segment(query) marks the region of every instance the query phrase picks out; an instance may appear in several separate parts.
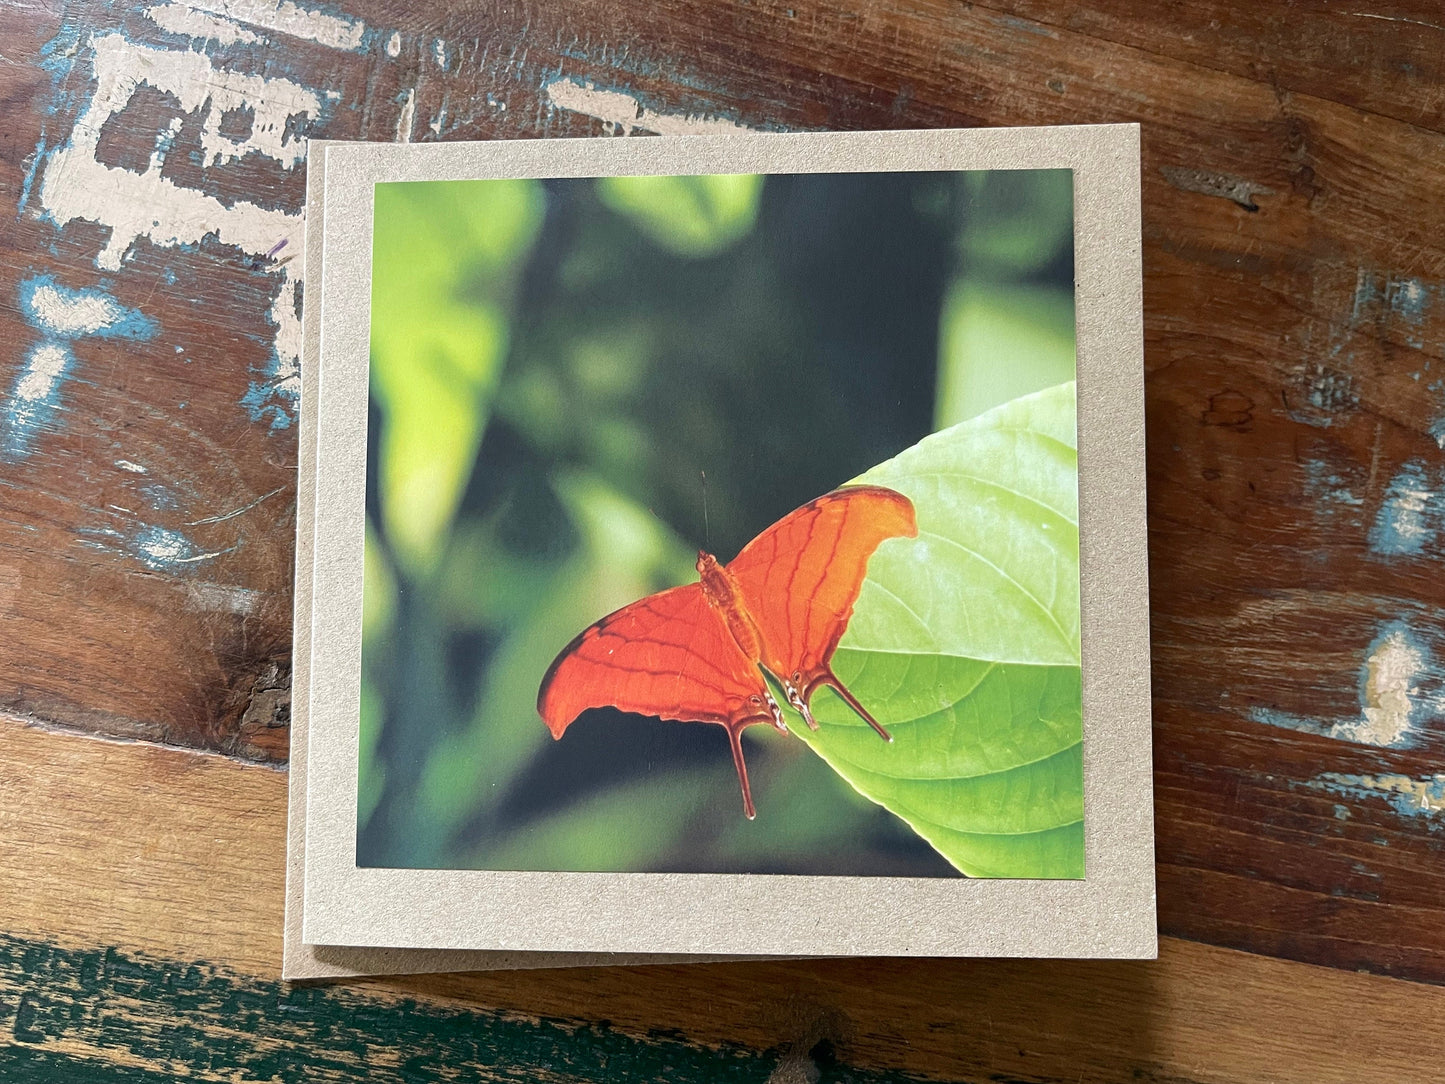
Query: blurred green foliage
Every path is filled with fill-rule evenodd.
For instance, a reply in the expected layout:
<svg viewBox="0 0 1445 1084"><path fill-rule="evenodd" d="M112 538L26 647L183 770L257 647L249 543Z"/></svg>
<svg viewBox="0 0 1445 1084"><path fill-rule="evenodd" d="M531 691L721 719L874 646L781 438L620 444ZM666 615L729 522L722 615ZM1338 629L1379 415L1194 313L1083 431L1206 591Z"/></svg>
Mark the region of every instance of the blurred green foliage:
<svg viewBox="0 0 1445 1084"><path fill-rule="evenodd" d="M730 559L751 537L794 507L893 456L937 428L1073 376L1072 180L1066 170L997 174L942 173L404 183L376 186L358 856L360 865L437 868L714 871L947 875L954 869L901 820L861 795L798 739L754 728L744 735L759 817L746 822L722 728L645 719L606 709L586 713L555 743L534 711L538 684L553 655L587 624L644 594L691 579L698 547Z"/></svg>

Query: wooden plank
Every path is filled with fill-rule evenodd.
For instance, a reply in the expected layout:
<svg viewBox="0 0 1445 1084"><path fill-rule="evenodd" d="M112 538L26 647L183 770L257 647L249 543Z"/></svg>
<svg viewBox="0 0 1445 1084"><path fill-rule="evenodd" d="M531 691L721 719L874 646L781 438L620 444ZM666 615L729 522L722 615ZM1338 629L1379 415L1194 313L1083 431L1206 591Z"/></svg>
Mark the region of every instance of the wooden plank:
<svg viewBox="0 0 1445 1084"><path fill-rule="evenodd" d="M46 732L0 718L0 1066L5 1080L237 1080L764 1080L949 1080L1342 1081L1408 1079L1431 1072L1445 1037L1445 990L1166 939L1158 962L851 960L411 977L332 987L290 988L279 982L284 774L186 751Z"/></svg>
<svg viewBox="0 0 1445 1084"><path fill-rule="evenodd" d="M1303 93L1440 131L1445 123L1445 27L1439 5L1426 0L1399 0L1386 4L1339 5L1265 2L1244 5L1218 0L1164 6L1145 3L1048 3L1043 0L990 0L986 7L1041 27L1056 28L1113 42L1268 84L1282 94Z"/></svg>
<svg viewBox="0 0 1445 1084"><path fill-rule="evenodd" d="M46 190L52 164L100 97L98 39L175 99L134 92L87 161L145 176L155 155L178 189L259 206L242 217L294 229L301 171L280 140L240 160L207 156L206 108L186 108L200 63L176 76L179 53L195 53L217 87L245 75L244 102L296 106L295 129L338 138L476 138L644 131L1135 121L1144 123L1146 320L1162 924L1166 932L1279 955L1445 981L1440 874L1445 631L1445 481L1438 455L1445 424L1445 152L1438 121L1438 51L1427 57L1430 14L1401 4L1373 19L1321 10L1292 22L1270 1L1215 30L1213 3L1148 26L1134 5L1042 11L1010 4L716 3L604 4L410 13L360 1L285 25L231 24L229 42L84 0L48 18L17 8L0 14L12 63L0 69L0 90L16 118L0 166L19 213L0 240L0 297L45 274L68 288L98 290L159 328L152 338L67 337L78 366L30 454L9 460L0 497L1 704L52 723L275 760L283 756L292 449L283 398L269 395L287 273L265 241L166 240L195 230L168 195L153 200L158 222L116 271L96 266L116 238L102 221L53 219L93 189ZM21 300L0 321L21 348L6 394L49 333ZM1339 61L1342 25L1364 64ZM256 421L243 401L261 388Z"/></svg>

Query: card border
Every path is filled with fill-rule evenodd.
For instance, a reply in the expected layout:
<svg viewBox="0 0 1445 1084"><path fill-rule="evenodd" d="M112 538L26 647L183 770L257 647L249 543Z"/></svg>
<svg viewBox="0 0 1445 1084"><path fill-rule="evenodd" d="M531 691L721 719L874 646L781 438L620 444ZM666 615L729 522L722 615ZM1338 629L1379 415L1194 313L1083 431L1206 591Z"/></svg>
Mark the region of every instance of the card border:
<svg viewBox="0 0 1445 1084"><path fill-rule="evenodd" d="M1154 883L1143 391L1139 128L1131 124L1043 128L515 141L437 144L328 144L326 169L320 354L310 727L306 792L304 940L305 944L569 952L856 955L948 955L1152 958L1157 953ZM1078 371L1086 871L1084 880L1011 880L699 874L560 873L358 868L355 863L359 693L373 186L381 181L709 173L798 173L1066 168L1074 170Z"/></svg>

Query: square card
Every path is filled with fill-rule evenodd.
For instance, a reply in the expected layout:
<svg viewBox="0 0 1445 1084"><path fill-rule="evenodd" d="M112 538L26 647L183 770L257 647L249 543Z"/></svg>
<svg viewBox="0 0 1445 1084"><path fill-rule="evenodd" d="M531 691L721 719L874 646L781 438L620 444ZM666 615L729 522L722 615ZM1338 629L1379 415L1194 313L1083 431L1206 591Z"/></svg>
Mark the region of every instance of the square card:
<svg viewBox="0 0 1445 1084"><path fill-rule="evenodd" d="M294 980L426 972L581 966L585 965L702 962L720 957L639 954L516 952L476 950L443 950L307 945L302 940L304 890L307 734L310 714L311 630L315 496L315 450L317 399L319 391L320 283L324 261L321 243L324 217L325 143L313 140L309 145L304 278L318 285L303 314L302 384L298 445L297 537L294 604L292 738L288 795L288 839L282 976Z"/></svg>
<svg viewBox="0 0 1445 1084"><path fill-rule="evenodd" d="M333 145L326 150L302 943L310 945L543 952L1151 956L1155 953L1143 449L1138 143L1135 125L1046 129L425 145Z"/></svg>

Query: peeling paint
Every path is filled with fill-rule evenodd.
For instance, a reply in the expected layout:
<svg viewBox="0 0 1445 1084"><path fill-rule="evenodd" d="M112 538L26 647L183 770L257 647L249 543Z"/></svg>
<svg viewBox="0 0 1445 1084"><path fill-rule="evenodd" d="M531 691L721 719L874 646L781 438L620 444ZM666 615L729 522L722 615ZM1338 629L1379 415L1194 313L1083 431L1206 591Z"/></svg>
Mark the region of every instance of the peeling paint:
<svg viewBox="0 0 1445 1084"><path fill-rule="evenodd" d="M396 128L395 137L397 142L410 143L415 120L416 102L416 88L408 88L400 96L398 100L401 107Z"/></svg>
<svg viewBox="0 0 1445 1084"><path fill-rule="evenodd" d="M1445 526L1445 471L1440 468L1431 469L1418 459L1405 464L1386 487L1386 495L1369 535L1370 549L1378 555L1389 557L1417 555L1435 543Z"/></svg>
<svg viewBox="0 0 1445 1084"><path fill-rule="evenodd" d="M602 121L609 131L626 135L638 130L666 135L685 134L720 134L746 132L754 130L742 124L723 118L692 114L663 113L647 108L637 97L622 91L606 89L569 77L558 77L543 87L549 106L589 116Z"/></svg>
<svg viewBox="0 0 1445 1084"><path fill-rule="evenodd" d="M1417 278L1390 278L1385 285L1384 298L1391 312L1400 318L1406 327L1405 337L1408 345L1417 349L1424 348L1424 339L1422 331L1425 318L1433 300L1436 289Z"/></svg>
<svg viewBox="0 0 1445 1084"><path fill-rule="evenodd" d="M194 564L211 560L228 553L230 549L206 553L201 553L192 541L178 531L158 526L145 526L130 539L130 547L135 556L147 567L155 571L174 571L176 566Z"/></svg>
<svg viewBox="0 0 1445 1084"><path fill-rule="evenodd" d="M1445 417L1442 418L1433 423L1428 430L1428 435L1435 440L1438 446L1445 451Z"/></svg>
<svg viewBox="0 0 1445 1084"><path fill-rule="evenodd" d="M187 3L169 2L147 8L145 14L164 30L196 40L209 40L221 45L244 44L264 44L266 39L229 19L218 16Z"/></svg>
<svg viewBox="0 0 1445 1084"><path fill-rule="evenodd" d="M32 449L32 442L37 432L54 426L54 416L60 408L59 391L74 360L68 345L54 342L42 342L31 349L5 402L3 415L0 419L0 455L12 459L28 455Z"/></svg>
<svg viewBox="0 0 1445 1084"><path fill-rule="evenodd" d="M242 24L310 41L335 49L354 52L363 50L367 35L365 22L348 17L330 14L301 6L288 0L182 0L166 6L183 7L197 13L209 14L236 24Z"/></svg>
<svg viewBox="0 0 1445 1084"><path fill-rule="evenodd" d="M1360 678L1361 713L1357 718L1326 721L1257 705L1247 713L1252 721L1273 727L1308 733L1340 741L1377 747L1398 748L1414 746L1418 737L1417 724L1445 709L1445 675L1433 662L1427 649L1404 622L1395 622L1385 627L1370 646Z"/></svg>
<svg viewBox="0 0 1445 1084"><path fill-rule="evenodd" d="M1305 784L1311 788L1355 799L1384 799L1402 816L1429 819L1431 831L1445 830L1445 772L1417 777L1395 774L1362 775L1338 773L1324 773Z"/></svg>
<svg viewBox="0 0 1445 1084"><path fill-rule="evenodd" d="M386 55L390 58L394 59L398 57L401 50L402 40L399 31L393 31L387 41L385 48Z"/></svg>
<svg viewBox="0 0 1445 1084"><path fill-rule="evenodd" d="M146 340L153 338L158 330L155 320L121 304L105 291L92 288L77 289L61 286L51 275L37 275L26 280L18 287L21 310L29 324L49 336L70 339L89 336Z"/></svg>
<svg viewBox="0 0 1445 1084"><path fill-rule="evenodd" d="M121 459L115 461L114 465L122 470L132 473L140 474L144 475L150 473L144 466L128 460Z"/></svg>
<svg viewBox="0 0 1445 1084"><path fill-rule="evenodd" d="M98 269L119 270L135 244L143 239L164 246L198 245L207 240L237 247L250 257L261 257L302 232L302 216L241 201L226 204L206 193L176 183L162 171L180 119L161 131L147 168L141 172L104 165L97 157L100 132L109 119L124 110L142 82L177 98L181 109L200 118L203 163L211 166L254 154L265 155L290 170L304 160L306 123L323 119L330 98L290 80L235 72L214 65L203 52L137 45L116 32L89 37L95 89L77 119L68 140L47 156L39 186L39 203L59 229L79 219L111 227L110 237L95 259ZM274 329L272 359L242 400L251 417L276 429L291 425L299 392L299 282L290 263L262 267L279 280L267 318ZM292 3L213 3L186 6L242 21L266 23L313 40L325 39L331 16L308 14ZM221 116L236 110L248 110L253 118L246 136L221 133ZM322 37L299 32L309 27Z"/></svg>

